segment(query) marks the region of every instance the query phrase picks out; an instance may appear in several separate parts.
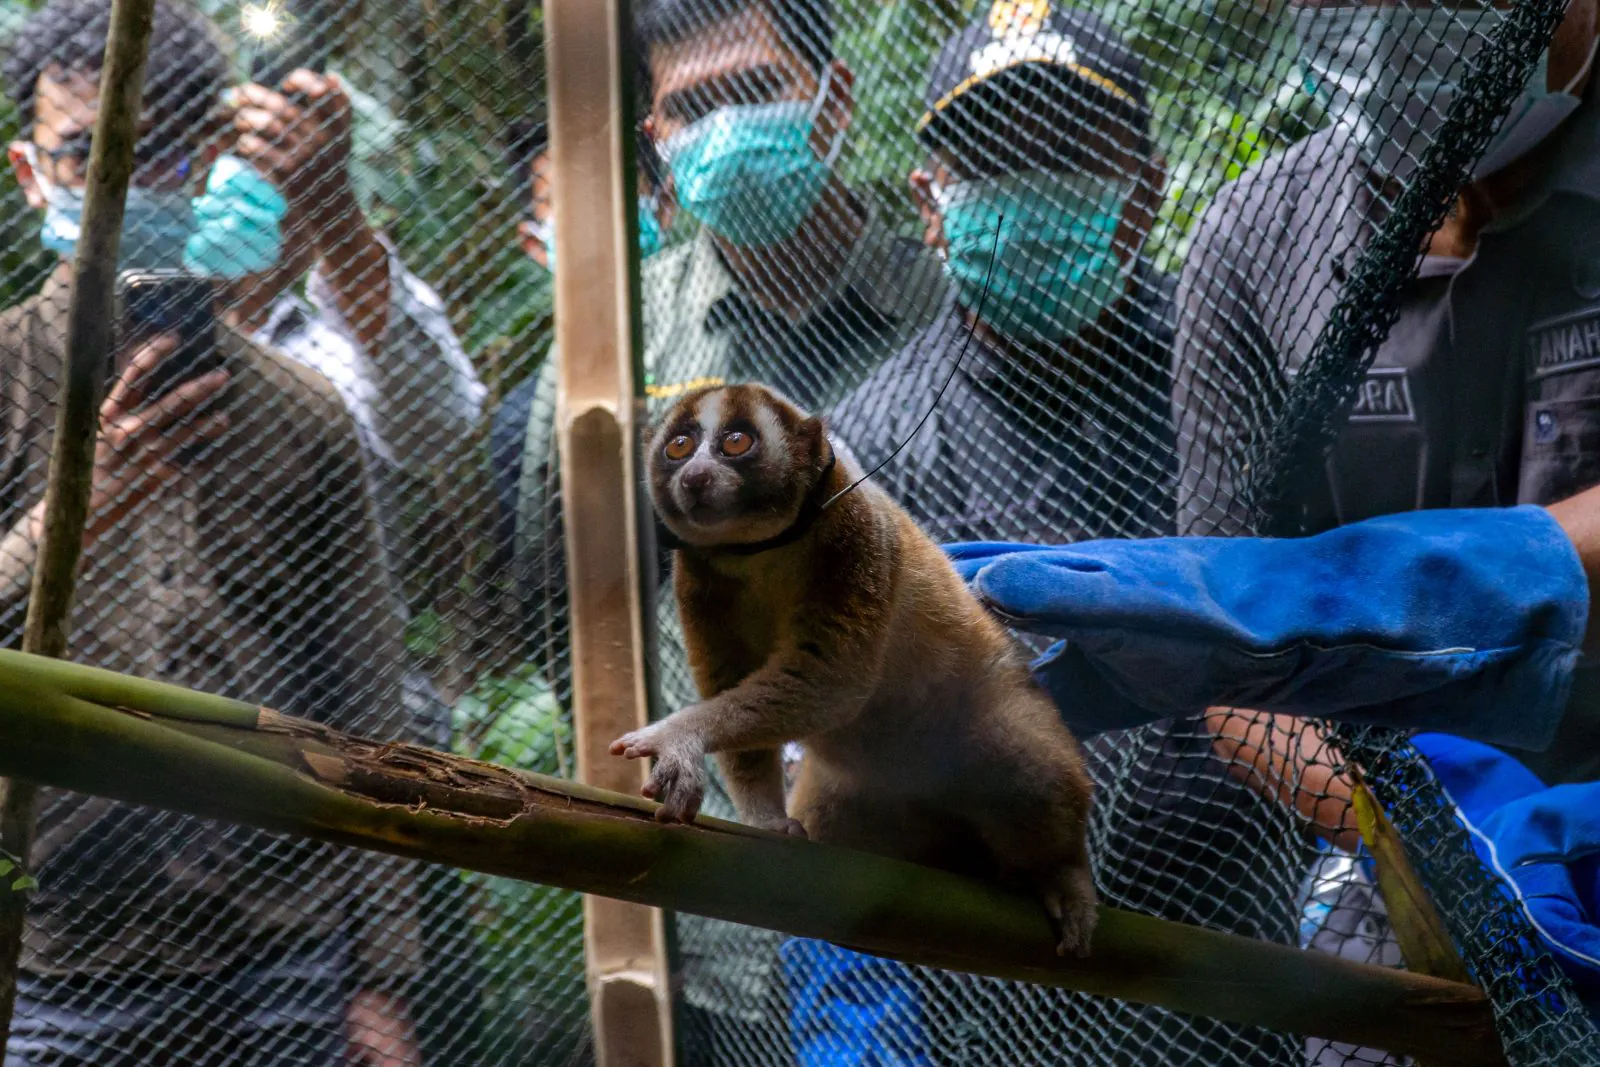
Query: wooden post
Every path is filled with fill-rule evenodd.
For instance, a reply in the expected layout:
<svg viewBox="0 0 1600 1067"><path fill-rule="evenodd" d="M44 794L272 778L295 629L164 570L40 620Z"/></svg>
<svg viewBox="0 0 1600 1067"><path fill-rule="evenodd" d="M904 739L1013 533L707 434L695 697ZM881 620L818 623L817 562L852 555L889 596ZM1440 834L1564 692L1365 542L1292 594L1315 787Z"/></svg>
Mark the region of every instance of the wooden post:
<svg viewBox="0 0 1600 1067"><path fill-rule="evenodd" d="M545 9L555 228L560 236L560 266L555 275L555 325L561 377L558 430L569 584L578 776L581 782L624 793L638 793L647 770L644 761L624 761L608 754L611 740L648 722L646 644L654 569L640 566L648 506L639 492L637 440L643 419L636 325L637 253L630 75L624 52L629 15L627 0L549 0ZM598 1067L670 1067L674 1057L664 918L658 909L592 896L585 898L585 944Z"/></svg>
<svg viewBox="0 0 1600 1067"><path fill-rule="evenodd" d="M66 653L70 612L91 494L99 409L112 345L115 286L126 193L132 169L155 0L113 0L100 79L99 101L89 160L81 234L75 249L74 278L43 517L23 635L23 650L53 658ZM13 888L20 871L0 884L0 1057L9 1043L28 894ZM13 778L0 782L0 847L26 870L36 823L37 787L33 782Z"/></svg>

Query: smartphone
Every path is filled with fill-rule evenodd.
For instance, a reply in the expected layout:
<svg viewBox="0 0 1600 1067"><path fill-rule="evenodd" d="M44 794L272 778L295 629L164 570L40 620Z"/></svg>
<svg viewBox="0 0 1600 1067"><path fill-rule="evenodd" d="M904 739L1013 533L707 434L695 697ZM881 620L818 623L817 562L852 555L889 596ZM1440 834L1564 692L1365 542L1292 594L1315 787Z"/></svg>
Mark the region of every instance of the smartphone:
<svg viewBox="0 0 1600 1067"><path fill-rule="evenodd" d="M278 92L283 80L300 65L298 51L289 44L274 46L263 46L258 49L251 64L250 81ZM303 94L290 94L297 97Z"/></svg>
<svg viewBox="0 0 1600 1067"><path fill-rule="evenodd" d="M208 279L180 270L130 270L119 273L117 289L118 331L117 351L123 351L161 333L176 333L179 346L150 373L145 390L145 403L154 403L185 382L224 367L224 360L217 347L213 284Z"/></svg>

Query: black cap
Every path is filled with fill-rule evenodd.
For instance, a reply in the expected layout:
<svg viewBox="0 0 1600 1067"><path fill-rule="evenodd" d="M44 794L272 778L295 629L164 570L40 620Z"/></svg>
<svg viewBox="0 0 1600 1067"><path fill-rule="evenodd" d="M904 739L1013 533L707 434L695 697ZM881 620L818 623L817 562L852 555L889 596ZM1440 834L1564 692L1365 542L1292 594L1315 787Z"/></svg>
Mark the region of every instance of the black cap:
<svg viewBox="0 0 1600 1067"><path fill-rule="evenodd" d="M1140 60L1105 22L1094 15L1050 0L992 0L973 23L949 38L931 66L925 97L926 110L916 126L919 137L956 101L975 88L1007 72L1019 70L1058 70L1069 84L1098 99L1111 99L1139 114L1147 114L1146 88Z"/></svg>

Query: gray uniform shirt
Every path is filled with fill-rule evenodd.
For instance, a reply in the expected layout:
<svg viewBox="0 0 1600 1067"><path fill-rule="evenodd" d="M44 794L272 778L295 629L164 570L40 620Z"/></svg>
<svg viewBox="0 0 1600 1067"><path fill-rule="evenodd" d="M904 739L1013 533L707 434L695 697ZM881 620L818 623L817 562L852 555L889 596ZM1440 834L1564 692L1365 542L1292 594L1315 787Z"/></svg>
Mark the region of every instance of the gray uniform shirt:
<svg viewBox="0 0 1600 1067"><path fill-rule="evenodd" d="M1559 132L1559 154L1519 209L1486 227L1470 259L1426 258L1403 294L1400 318L1380 349L1321 479L1308 480L1302 501L1311 530L1417 508L1553 503L1600 482L1600 104L1590 99ZM1262 425L1309 354L1347 276L1387 208L1352 138L1337 127L1305 140L1224 189L1202 219L1180 282L1173 402L1181 470L1178 506L1179 533L1245 533L1248 517L1237 494L1249 434ZM1600 772L1600 714L1569 714L1562 736L1547 754L1517 754L1549 780L1588 779ZM1600 671L1580 670L1572 707L1600 712Z"/></svg>
<svg viewBox="0 0 1600 1067"><path fill-rule="evenodd" d="M1083 363L1083 354L991 347L969 329L967 315L951 295L937 318L834 408L828 425L867 471L886 463L873 479L937 541L1010 540L1050 544L1105 537L1151 537L1171 534L1173 449L1169 417L1173 282L1140 263L1112 327L1095 336L1099 360ZM1262 801L1230 778L1203 723L1192 718L1099 735L1084 745L1097 788L1090 833L1101 891L1108 903L1257 938L1288 941L1283 887L1270 873L1282 838L1263 831ZM1249 1066L1289 1063L1295 1054L1287 1040L1210 1020L1182 1020L1125 1002L1069 1000L1057 996L983 1025L986 1043L1030 1063L1047 1054L1039 1032L1041 1014L1071 1010L1103 1029L1186 1035L1221 1062ZM958 1047L963 1020L931 1009L926 1020L933 1048ZM1015 986L980 981L977 987L996 1000L1017 996ZM988 1063L975 1049L959 1062Z"/></svg>

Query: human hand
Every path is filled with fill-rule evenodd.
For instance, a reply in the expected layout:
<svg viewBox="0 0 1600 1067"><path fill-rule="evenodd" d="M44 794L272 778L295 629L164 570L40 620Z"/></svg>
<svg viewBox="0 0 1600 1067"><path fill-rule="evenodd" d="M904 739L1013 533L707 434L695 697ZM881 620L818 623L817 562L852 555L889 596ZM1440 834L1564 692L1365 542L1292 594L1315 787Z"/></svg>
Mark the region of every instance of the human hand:
<svg viewBox="0 0 1600 1067"><path fill-rule="evenodd" d="M363 989L355 994L346 1010L347 1037L350 1045L349 1061L352 1067L421 1067L421 1058L409 1012L403 1000L397 996Z"/></svg>
<svg viewBox="0 0 1600 1067"><path fill-rule="evenodd" d="M348 169L351 152L353 120L349 96L336 76L298 68L282 81L281 91L250 83L234 89L236 108L233 125L238 133L235 153L252 163L281 190L291 206L317 232L325 224L354 209L355 200Z"/></svg>
<svg viewBox="0 0 1600 1067"><path fill-rule="evenodd" d="M96 444L87 538L93 539L113 528L159 490L182 475L182 467L176 453L187 446L215 439L228 428L228 415L217 411L195 419L196 412L224 389L230 379L227 371L214 371L183 383L159 400L145 406L151 372L178 347L179 338L169 332L142 343L113 384L99 411L100 429Z"/></svg>

